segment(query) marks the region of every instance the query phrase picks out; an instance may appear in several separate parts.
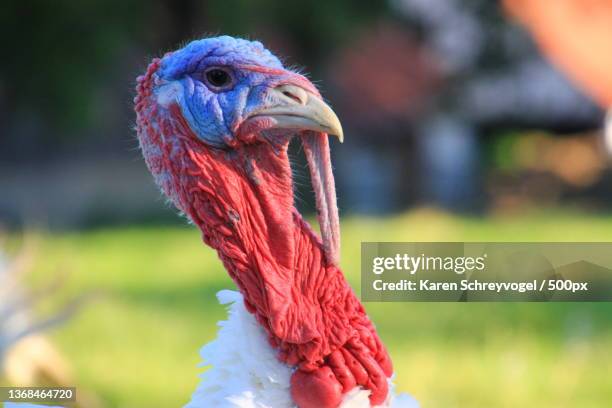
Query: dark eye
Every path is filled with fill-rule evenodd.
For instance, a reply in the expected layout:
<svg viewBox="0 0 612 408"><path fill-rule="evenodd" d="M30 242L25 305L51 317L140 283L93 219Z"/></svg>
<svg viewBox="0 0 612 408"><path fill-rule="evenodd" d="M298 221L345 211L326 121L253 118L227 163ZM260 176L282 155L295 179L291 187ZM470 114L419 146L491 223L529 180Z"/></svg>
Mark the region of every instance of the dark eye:
<svg viewBox="0 0 612 408"><path fill-rule="evenodd" d="M233 78L231 74L228 69L220 67L215 67L209 69L205 71L205 79L208 84L212 87L216 89L222 89L230 87L233 83Z"/></svg>

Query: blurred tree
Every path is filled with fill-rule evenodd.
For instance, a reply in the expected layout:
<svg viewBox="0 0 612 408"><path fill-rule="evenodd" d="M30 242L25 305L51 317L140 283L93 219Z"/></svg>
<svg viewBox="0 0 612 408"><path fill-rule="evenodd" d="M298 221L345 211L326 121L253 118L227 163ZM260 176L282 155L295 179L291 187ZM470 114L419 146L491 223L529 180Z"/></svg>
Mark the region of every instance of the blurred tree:
<svg viewBox="0 0 612 408"><path fill-rule="evenodd" d="M310 68L316 67L321 58L349 36L354 28L384 12L386 4L364 1L339 0L324 2L285 2L268 0L256 2L244 0L163 0L151 1L137 0L85 1L61 0L50 2L43 0L22 1L8 0L3 3L0 15L0 37L4 39L3 49L5 57L0 67L0 134L0 158L14 160L46 156L70 144L108 143L129 132L130 105L128 95L147 55L155 54L202 35L224 33L235 35L261 38L285 51Z"/></svg>
<svg viewBox="0 0 612 408"><path fill-rule="evenodd" d="M0 37L4 39L3 50L5 57L0 69L2 132L12 134L19 121L37 119L54 125L56 130L77 128L89 124L95 115L91 110L87 98L92 95L92 90L113 62L117 50L126 38L138 31L139 9L133 0L107 2L99 0L80 2L65 0L50 2L42 0L34 0L29 2L13 1L3 2L3 11L0 15ZM52 141L66 133L46 129L34 135L36 141Z"/></svg>

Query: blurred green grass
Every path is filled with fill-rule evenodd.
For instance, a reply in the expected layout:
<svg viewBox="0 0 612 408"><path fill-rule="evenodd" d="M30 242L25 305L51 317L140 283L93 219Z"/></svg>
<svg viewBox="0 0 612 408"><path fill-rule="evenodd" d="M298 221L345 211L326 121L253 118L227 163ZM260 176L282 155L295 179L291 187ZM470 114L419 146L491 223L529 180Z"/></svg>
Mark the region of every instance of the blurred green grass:
<svg viewBox="0 0 612 408"><path fill-rule="evenodd" d="M97 392L110 407L176 407L187 402L198 381L199 348L215 336L216 322L226 318L224 308L216 303L215 293L221 289L234 287L213 251L204 247L196 230L191 227L108 227L92 231L42 235L42 245L33 276L33 283L47 282L60 267L71 272L63 297L91 290L101 290L103 295L88 305L71 320L49 333L73 366L79 386ZM397 389L414 395L424 407L609 407L612 400L612 304L440 303L368 303L367 308L389 349L395 364ZM457 217L430 210L420 210L391 218L347 218L342 221L343 244L343 269L354 288L359 289L360 241L612 241L612 216L581 215L573 212L543 211L520 216L479 218Z"/></svg>

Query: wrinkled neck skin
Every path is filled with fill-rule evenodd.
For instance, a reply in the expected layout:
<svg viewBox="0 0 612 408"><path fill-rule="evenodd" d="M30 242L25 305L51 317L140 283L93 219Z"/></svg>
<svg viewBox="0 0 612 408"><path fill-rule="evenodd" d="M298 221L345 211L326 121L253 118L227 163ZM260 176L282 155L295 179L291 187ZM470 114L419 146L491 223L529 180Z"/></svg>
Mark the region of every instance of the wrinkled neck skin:
<svg viewBox="0 0 612 408"><path fill-rule="evenodd" d="M275 346L287 343L305 344L321 336L309 320L296 316L302 309L298 303L305 297L317 298L322 287L309 281L333 268L325 265L322 244L295 209L293 203L293 189L286 144L275 153L267 144L247 145L230 152L209 149L190 139L180 148L190 152L181 173L190 175L179 178L184 194L179 195L179 207L202 230L204 242L217 250L226 268L244 295L247 307L270 332ZM305 359L301 356L293 356L294 365Z"/></svg>
<svg viewBox="0 0 612 408"><path fill-rule="evenodd" d="M291 344L304 344L312 342L322 346L326 338L315 325L316 320L304 315L303 301L317 302L331 288L352 294L342 275L335 266L326 265L322 243L294 207L291 174L286 142L274 148L264 143L252 144L229 150L222 150L206 146L198 140L178 113L179 108L175 105L160 116L159 127L176 136L169 145L160 147L168 156L158 158L165 166L158 178L164 191L178 208L201 230L204 242L216 250L229 273L243 294L248 310L256 314L259 321L273 335L271 339L274 345L291 354L285 357L293 364L312 363L321 356L299 355L304 350L291 350ZM153 169L158 159L149 160ZM331 287L329 280L337 280L336 284Z"/></svg>
<svg viewBox="0 0 612 408"><path fill-rule="evenodd" d="M322 242L294 207L291 172L287 151L288 140L274 147L266 143L243 145L231 150L216 149L203 144L191 130L175 104L165 107L158 106L150 92L152 77L156 67L154 62L145 76L139 80L136 103L138 136L147 164L157 183L172 201L202 232L204 242L216 250L226 269L244 296L247 309L254 314L268 334L270 344L279 351L278 359L298 368L292 378L292 396L300 408L320 407L333 408L339 405L343 394L358 386L371 390L371 405L382 404L387 396L387 379L392 373L391 362L368 317L338 268L326 260Z"/></svg>

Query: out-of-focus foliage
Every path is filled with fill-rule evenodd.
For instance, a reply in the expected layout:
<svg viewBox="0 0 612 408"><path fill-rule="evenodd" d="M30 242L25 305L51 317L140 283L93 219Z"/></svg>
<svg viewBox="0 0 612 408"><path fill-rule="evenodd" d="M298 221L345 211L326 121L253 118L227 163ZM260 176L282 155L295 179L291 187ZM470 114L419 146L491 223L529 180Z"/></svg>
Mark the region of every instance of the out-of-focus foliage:
<svg viewBox="0 0 612 408"><path fill-rule="evenodd" d="M104 105L96 99L108 97L108 88L124 87L123 95L131 91L133 79L146 62L147 57L175 47L188 40L207 34L223 33L251 37L273 37L280 46L291 44L300 61L318 59L351 35L354 27L379 15L385 6L377 2L339 0L327 2L294 2L223 0L198 1L192 0L167 1L118 0L104 1L99 0L85 1L61 0L51 2L42 0L25 1L9 0L3 4L0 16L0 36L3 40L3 61L0 65L0 112L4 134L28 138L28 143L42 144L52 149L59 140L81 138L105 120ZM0 140L0 147L21 146L28 150L25 142ZM130 108L129 98L114 101L126 110Z"/></svg>
<svg viewBox="0 0 612 408"><path fill-rule="evenodd" d="M120 1L77 1L61 0L50 2L42 0L25 1L4 1L0 15L0 35L3 39L3 61L0 65L0 77L2 89L2 112L4 117L15 114L17 120L31 111L42 114L61 129L69 129L89 124L96 114L91 111L93 93L106 82L105 74L118 63L121 49L138 38L143 28L143 18L151 17L145 3L132 0ZM62 133L50 131L36 136L54 138Z"/></svg>

